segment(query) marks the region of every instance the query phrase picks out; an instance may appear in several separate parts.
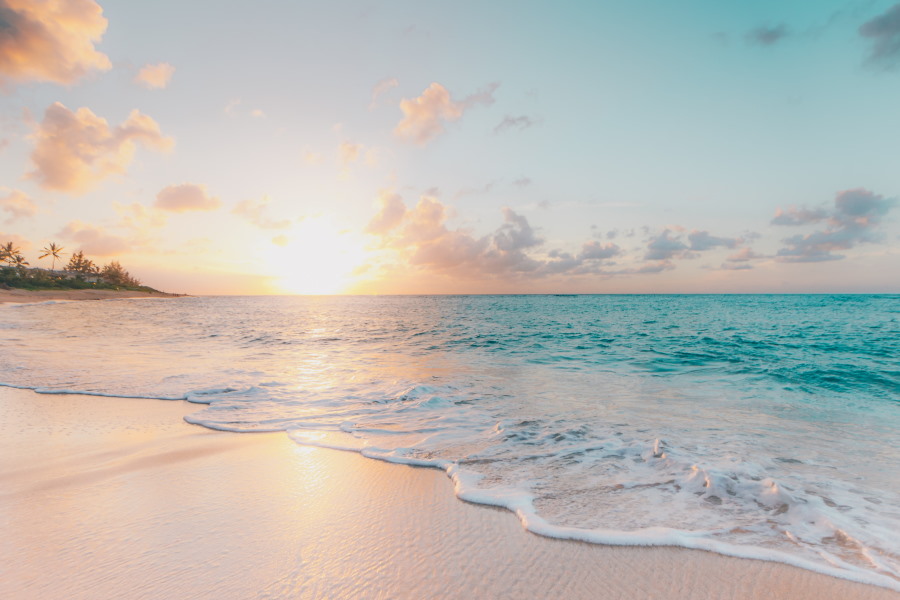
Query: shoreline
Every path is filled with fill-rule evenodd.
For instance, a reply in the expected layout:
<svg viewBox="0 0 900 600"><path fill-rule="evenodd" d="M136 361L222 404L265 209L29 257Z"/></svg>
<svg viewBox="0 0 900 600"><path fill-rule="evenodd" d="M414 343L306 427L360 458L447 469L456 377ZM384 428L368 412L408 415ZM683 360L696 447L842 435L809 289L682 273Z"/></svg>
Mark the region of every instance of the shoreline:
<svg viewBox="0 0 900 600"><path fill-rule="evenodd" d="M243 434L214 431L184 422L183 417L199 408L186 402L69 395L43 395L27 390L0 387L0 515L6 535L0 542L0 596L12 598L47 597L64 588L68 597L193 597L197 598L292 597L539 597L807 599L838 597L880 600L900 597L889 589L852 582L777 563L736 558L684 548L606 546L540 537L524 530L513 512L458 501L444 472L366 459L358 454L297 445L282 433Z"/></svg>
<svg viewBox="0 0 900 600"><path fill-rule="evenodd" d="M16 288L0 289L0 304L7 303L37 303L53 301L77 301L138 298L173 298L187 296L184 294L175 294L163 292L147 292L123 290L85 289L72 289L28 290Z"/></svg>

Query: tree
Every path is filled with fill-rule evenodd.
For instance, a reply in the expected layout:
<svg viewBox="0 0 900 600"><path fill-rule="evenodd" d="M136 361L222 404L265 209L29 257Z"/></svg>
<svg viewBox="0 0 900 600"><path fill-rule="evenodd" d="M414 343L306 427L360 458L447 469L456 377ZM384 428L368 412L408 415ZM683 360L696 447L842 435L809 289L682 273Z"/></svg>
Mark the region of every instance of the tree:
<svg viewBox="0 0 900 600"><path fill-rule="evenodd" d="M11 266L17 269L21 274L30 263L20 254L16 253L9 261Z"/></svg>
<svg viewBox="0 0 900 600"><path fill-rule="evenodd" d="M55 262L57 259L61 259L60 253L65 249L57 244L51 242L49 245L42 249L43 254L39 255L39 260L48 257L52 257L52 263L51 270L55 270Z"/></svg>
<svg viewBox="0 0 900 600"><path fill-rule="evenodd" d="M14 266L14 257L20 254L21 250L15 246L13 242L10 241L0 247L0 260L7 262L10 266Z"/></svg>
<svg viewBox="0 0 900 600"><path fill-rule="evenodd" d="M99 273L99 268L94 264L92 260L84 257L83 251L78 251L80 252L73 253L66 267L66 270L84 274L94 274Z"/></svg>
<svg viewBox="0 0 900 600"><path fill-rule="evenodd" d="M113 261L103 267L100 273L104 280L111 284L124 286L135 287L141 285L139 281L131 276L128 271L124 269L118 261Z"/></svg>

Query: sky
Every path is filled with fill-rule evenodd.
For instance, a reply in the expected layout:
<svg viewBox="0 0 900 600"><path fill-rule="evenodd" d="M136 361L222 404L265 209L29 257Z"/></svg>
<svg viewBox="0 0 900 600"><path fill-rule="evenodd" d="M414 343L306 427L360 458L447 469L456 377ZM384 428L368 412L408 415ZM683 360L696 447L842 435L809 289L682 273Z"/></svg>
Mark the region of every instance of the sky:
<svg viewBox="0 0 900 600"><path fill-rule="evenodd" d="M69 252L82 251L100 265L116 260L144 283L166 291L194 294L672 293L900 292L900 3L893 1L663 1L321 2L184 0L0 0L0 242L13 241L33 266L51 266L39 250L53 241Z"/></svg>

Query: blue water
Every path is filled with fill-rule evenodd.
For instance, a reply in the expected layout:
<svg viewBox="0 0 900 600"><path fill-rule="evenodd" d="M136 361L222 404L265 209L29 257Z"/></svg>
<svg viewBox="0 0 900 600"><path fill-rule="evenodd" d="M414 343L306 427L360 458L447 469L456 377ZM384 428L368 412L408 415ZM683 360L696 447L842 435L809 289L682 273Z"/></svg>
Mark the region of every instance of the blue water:
<svg viewBox="0 0 900 600"><path fill-rule="evenodd" d="M286 431L299 443L355 450L373 458L442 467L454 478L461 498L510 507L533 532L604 543L671 544L779 561L900 590L900 296L692 296L225 297L71 303L0 307L0 382L42 391L185 399L202 404L187 420L207 427L236 431Z"/></svg>

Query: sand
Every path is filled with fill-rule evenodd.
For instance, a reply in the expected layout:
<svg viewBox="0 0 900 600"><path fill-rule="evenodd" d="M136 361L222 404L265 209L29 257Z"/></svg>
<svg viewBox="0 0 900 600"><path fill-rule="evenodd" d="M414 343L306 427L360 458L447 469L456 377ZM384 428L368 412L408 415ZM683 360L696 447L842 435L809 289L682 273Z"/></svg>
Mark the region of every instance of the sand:
<svg viewBox="0 0 900 600"><path fill-rule="evenodd" d="M94 300L132 298L152 298L175 297L178 295L161 292L150 293L150 292L84 289L86 290L41 290L33 291L13 288L9 289L0 289L0 303L24 303L43 302L55 300Z"/></svg>
<svg viewBox="0 0 900 600"><path fill-rule="evenodd" d="M0 597L7 599L150 598L664 598L899 599L900 594L773 563L738 559L685 549L608 547L548 539L525 532L511 512L459 502L444 472L373 461L355 454L298 446L282 434L236 434L210 431L181 421L183 416L199 408L184 402L45 395L0 387Z"/></svg>

